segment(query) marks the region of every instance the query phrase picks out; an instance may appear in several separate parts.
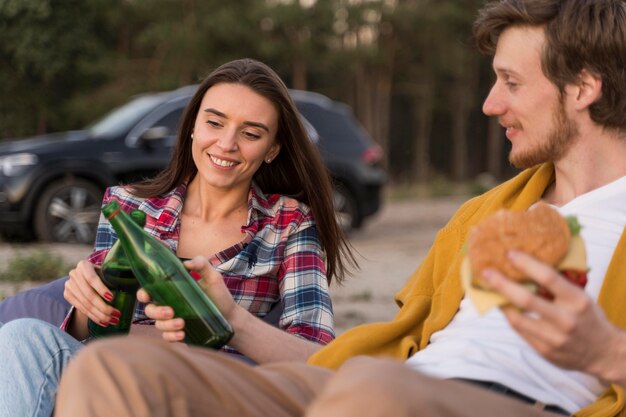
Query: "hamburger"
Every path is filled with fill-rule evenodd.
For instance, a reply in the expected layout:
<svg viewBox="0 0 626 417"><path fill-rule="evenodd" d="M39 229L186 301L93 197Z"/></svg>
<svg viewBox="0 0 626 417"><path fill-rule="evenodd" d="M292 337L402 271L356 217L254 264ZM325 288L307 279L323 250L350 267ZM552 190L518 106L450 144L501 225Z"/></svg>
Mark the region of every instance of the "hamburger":
<svg viewBox="0 0 626 417"><path fill-rule="evenodd" d="M553 266L571 282L581 287L587 284L587 267L585 246L580 234L580 227L576 218L572 216L565 217L547 204L539 202L526 212L515 212L503 209L486 218L470 229L467 241L466 252L461 267L461 280L468 295L481 314L494 307L507 305L508 301L501 295L493 291L482 278L482 271L488 268L497 269L512 280L523 285L533 292L549 299L554 298L546 289L541 287L512 264L507 256L507 251L514 250L525 252L543 262Z"/></svg>

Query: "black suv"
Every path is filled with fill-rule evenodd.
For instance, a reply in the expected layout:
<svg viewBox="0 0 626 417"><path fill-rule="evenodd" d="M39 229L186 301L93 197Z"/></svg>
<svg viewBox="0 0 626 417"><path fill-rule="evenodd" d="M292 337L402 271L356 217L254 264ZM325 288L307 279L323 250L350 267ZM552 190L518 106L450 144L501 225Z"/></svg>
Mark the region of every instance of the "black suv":
<svg viewBox="0 0 626 417"><path fill-rule="evenodd" d="M169 92L143 94L134 98L84 130L59 133L25 139L0 141L0 233L7 237L58 242L93 243L95 230L99 217L101 200L105 187L122 182L126 183L152 176L166 166L176 137L176 127L186 105L196 90L196 86L188 86ZM381 158L381 151L356 120L348 106L316 93L292 90L291 94L302 116L310 137L317 145L333 179L335 192L335 205L339 221L346 230L360 227L364 219L378 211L381 201L381 190L387 176L378 165Z"/></svg>

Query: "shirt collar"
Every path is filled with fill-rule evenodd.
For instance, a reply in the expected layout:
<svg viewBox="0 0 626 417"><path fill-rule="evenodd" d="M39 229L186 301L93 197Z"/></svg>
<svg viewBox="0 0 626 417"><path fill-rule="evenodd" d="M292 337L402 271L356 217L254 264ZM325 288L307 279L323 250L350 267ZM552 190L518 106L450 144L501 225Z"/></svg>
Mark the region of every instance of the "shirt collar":
<svg viewBox="0 0 626 417"><path fill-rule="evenodd" d="M170 232L174 230L180 217L182 209L184 198L187 188L187 184L180 184L169 192L160 196L146 199L139 205L139 209L143 211L157 220L157 227L162 230Z"/></svg>
<svg viewBox="0 0 626 417"><path fill-rule="evenodd" d="M170 232L174 230L180 218L187 188L187 184L180 184L171 191L161 196L144 200L138 208L157 220L158 226L161 230ZM242 232L247 231L254 233L258 230L258 222L265 217L275 217L277 209L272 195L267 196L253 180L248 197L248 212L246 224L242 226Z"/></svg>
<svg viewBox="0 0 626 417"><path fill-rule="evenodd" d="M256 183L253 181L250 189L248 201L248 215L246 224L242 228L242 232L250 232L253 234L257 233L259 220L266 217L276 217L276 207L273 203L273 195L267 196Z"/></svg>
<svg viewBox="0 0 626 417"><path fill-rule="evenodd" d="M260 188L255 182L253 182L250 189L248 206L249 210L249 217L252 216L254 211L257 211L261 213L265 216L272 217L276 214L276 210L275 206L272 202L271 196L267 196Z"/></svg>

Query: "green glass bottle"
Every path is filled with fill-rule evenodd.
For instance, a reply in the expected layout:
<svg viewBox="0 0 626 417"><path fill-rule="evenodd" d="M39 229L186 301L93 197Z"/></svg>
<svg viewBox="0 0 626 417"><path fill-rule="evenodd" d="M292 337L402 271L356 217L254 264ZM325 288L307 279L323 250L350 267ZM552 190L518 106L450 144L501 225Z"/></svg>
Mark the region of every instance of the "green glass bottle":
<svg viewBox="0 0 626 417"><path fill-rule="evenodd" d="M121 312L118 324L110 324L106 327L94 322L90 318L88 321L88 329L90 337L100 337L116 335L123 335L128 333L135 313L136 297L136 293L139 287L139 283L135 277L125 252L118 239L113 245L107 254L100 269L96 269L96 271L113 296L112 302L106 302ZM146 216L144 212L140 210L133 210L131 213L131 218L139 227L143 228L146 221Z"/></svg>
<svg viewBox="0 0 626 417"><path fill-rule="evenodd" d="M122 210L116 201L112 201L102 208L104 215L112 224L125 251L133 271L140 284L157 304L173 307L175 316L185 319L186 343L207 347L219 348L228 342L233 334L233 329L207 295L195 281L179 259L164 244L135 224L127 214Z"/></svg>

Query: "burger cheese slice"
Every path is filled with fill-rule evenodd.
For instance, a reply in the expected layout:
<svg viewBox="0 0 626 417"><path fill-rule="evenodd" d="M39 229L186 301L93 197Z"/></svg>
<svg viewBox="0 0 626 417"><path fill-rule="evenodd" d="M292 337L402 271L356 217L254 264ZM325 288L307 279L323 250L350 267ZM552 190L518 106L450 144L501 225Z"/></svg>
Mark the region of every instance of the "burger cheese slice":
<svg viewBox="0 0 626 417"><path fill-rule="evenodd" d="M508 301L501 295L491 290L482 278L482 271L487 268L497 269L509 278L526 286L533 291L549 299L553 296L546 290L540 287L509 261L506 253L512 249L524 252L550 265L554 266L570 281L582 287L587 283L587 266L584 242L580 236L580 227L575 217L565 218L557 211L547 204L539 202L526 212L515 212L503 209L486 218L478 224L470 229L466 247L466 253L461 266L461 278L464 289L480 313L484 313L493 307L506 305Z"/></svg>

